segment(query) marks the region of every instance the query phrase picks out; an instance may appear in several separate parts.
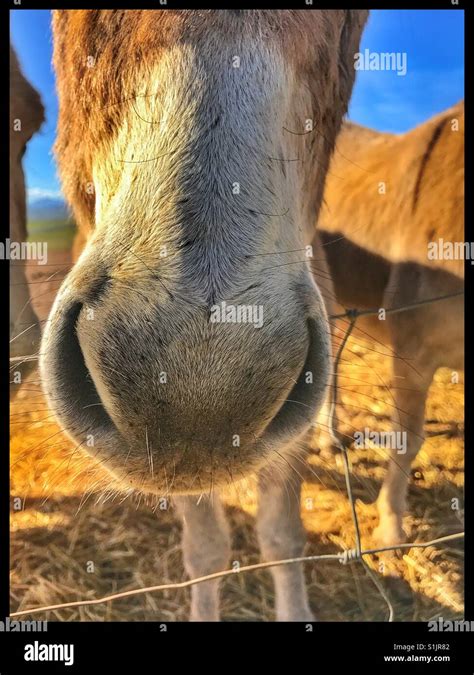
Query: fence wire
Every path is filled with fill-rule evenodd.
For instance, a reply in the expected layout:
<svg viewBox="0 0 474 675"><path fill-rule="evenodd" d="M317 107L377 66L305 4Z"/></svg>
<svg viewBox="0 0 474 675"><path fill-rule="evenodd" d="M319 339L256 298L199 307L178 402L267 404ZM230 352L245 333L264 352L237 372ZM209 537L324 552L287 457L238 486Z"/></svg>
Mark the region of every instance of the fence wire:
<svg viewBox="0 0 474 675"><path fill-rule="evenodd" d="M395 616L393 605L380 580L364 560L364 556L393 551L415 548L425 548L464 538L464 532L455 533L425 542L400 543L396 545L362 550L360 528L352 487L350 463L348 456L348 445L344 435L340 433L337 415L339 366L342 354L359 317L379 314L381 308L364 310L347 309L342 313L330 315L328 319L333 320L346 318L350 321L335 356L331 387L331 396L328 426L331 440L342 456L347 495L350 504L355 537L355 547L331 554L304 556L262 562L213 573L181 582L163 584L124 591L94 599L82 600L32 608L11 613L9 617L14 618L49 611L102 604L111 601L141 595L147 593L183 589L208 581L220 579L230 576L280 566L332 560L345 565L356 562L361 564L387 606L388 614L387 621L392 622ZM463 295L464 291L448 294L384 310L385 314L393 314ZM9 361L14 364L37 360L39 355L12 357Z"/></svg>

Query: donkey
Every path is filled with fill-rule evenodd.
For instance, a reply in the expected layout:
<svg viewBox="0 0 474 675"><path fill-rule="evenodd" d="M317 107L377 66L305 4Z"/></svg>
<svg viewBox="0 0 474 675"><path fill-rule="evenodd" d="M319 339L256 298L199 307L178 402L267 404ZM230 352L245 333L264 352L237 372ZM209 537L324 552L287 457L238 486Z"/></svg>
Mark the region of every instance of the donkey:
<svg viewBox="0 0 474 675"><path fill-rule="evenodd" d="M10 238L12 242L19 243L24 242L27 236L26 225L26 208L25 185L22 161L29 140L40 128L44 120L44 109L39 94L23 75L14 49L10 46L10 219ZM12 356L23 356L37 353L41 335L40 326L35 312L32 307L25 273L24 262L20 260L11 260L10 265L10 352Z"/></svg>
<svg viewBox="0 0 474 675"><path fill-rule="evenodd" d="M464 106L462 102L403 135L384 134L350 123L345 124L339 136L328 175L318 235L323 244L337 300L342 306L362 309L399 307L419 301L463 293L464 260L453 255L441 256L444 244L462 244L464 239ZM392 348L394 414L393 419L394 430L406 433L406 452L391 447L387 473L377 501L380 521L374 535L382 545L391 546L406 540L401 520L405 511L410 467L423 442L424 411L428 390L436 370L443 366L458 370L464 368L464 297L459 296L398 313L387 314L384 321L373 316L358 320L357 326Z"/></svg>
<svg viewBox="0 0 474 675"><path fill-rule="evenodd" d="M213 11L53 11L54 63L57 77L59 113L56 153L65 193L86 244L56 297L42 340L40 368L49 405L74 442L95 456L126 489L174 495L183 520L184 563L189 576L204 575L228 567L231 538L216 491L251 473L259 473L258 535L264 560L299 555L304 543L299 504L300 476L292 464L324 399L330 367L330 342L326 310L306 257L295 265L293 252L308 246L321 202L325 177L334 142L349 101L354 79L354 61L367 11ZM274 568L278 620L310 620L311 615L301 566ZM218 581L213 580L192 587L191 620L219 620ZM263 315L262 325L236 320L242 307L258 309ZM236 311L215 313L223 304Z"/></svg>

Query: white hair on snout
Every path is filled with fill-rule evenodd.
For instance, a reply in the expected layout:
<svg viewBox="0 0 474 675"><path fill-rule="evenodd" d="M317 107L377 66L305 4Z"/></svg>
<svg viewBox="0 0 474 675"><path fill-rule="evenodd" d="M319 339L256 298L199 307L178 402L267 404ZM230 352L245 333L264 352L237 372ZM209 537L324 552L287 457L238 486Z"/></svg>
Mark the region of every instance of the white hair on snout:
<svg viewBox="0 0 474 675"><path fill-rule="evenodd" d="M288 134L283 129L300 127L312 111L309 90L297 78L275 45L241 41L221 49L221 59L185 44L173 46L163 56L158 66L142 67L138 94L125 103L120 128L96 157L93 167L95 194L95 229L69 280L70 288L80 289L84 296L97 284L97 270L106 270L108 280L94 304L94 320L88 320L86 306L77 323L77 333L86 365L105 409L130 445L129 461L147 461L152 447L155 479L159 474L160 452L168 453L173 464L182 460L183 447L188 448L186 462L193 471L201 467L204 477L214 449L225 473L233 462L254 470L268 453L258 438L285 403L298 409L288 396L298 379L309 348L308 312L298 289L316 293L304 249L306 233L312 229L303 195L307 169L305 161L309 140L305 135ZM209 320L210 307L221 301L249 306L261 306L264 319L259 330L248 324L212 324ZM322 389L327 376L327 349L320 353ZM323 313L315 318L326 336L327 323ZM235 54L240 55L239 67L233 67ZM242 442L234 447L235 436Z"/></svg>

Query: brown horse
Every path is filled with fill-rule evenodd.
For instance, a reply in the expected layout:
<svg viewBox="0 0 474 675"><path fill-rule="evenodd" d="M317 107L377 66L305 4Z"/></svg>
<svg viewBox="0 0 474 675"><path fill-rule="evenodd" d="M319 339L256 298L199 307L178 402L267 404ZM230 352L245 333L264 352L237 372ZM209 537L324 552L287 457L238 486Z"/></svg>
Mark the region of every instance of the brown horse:
<svg viewBox="0 0 474 675"><path fill-rule="evenodd" d="M375 535L383 545L390 546L406 539L402 525L411 463L422 445L425 402L435 371L443 366L458 370L464 367L464 302L463 295L464 258L441 255L440 242L463 244L464 238L464 104L460 103L403 135L384 134L353 124L345 124L339 136L328 176L318 235L322 240L337 299L342 306L363 309L391 308L458 293L456 297L403 312L359 319L356 325L392 348L393 356L394 430L406 434L406 446L390 448L387 474L378 501L380 522Z"/></svg>

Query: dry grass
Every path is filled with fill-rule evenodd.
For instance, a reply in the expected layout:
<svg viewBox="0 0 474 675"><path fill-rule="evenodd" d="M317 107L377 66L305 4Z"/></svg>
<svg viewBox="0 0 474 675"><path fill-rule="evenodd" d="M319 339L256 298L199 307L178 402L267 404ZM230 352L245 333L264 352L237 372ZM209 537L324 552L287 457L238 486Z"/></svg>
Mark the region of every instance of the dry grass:
<svg viewBox="0 0 474 675"><path fill-rule="evenodd" d="M36 373L31 373L16 395L12 407L11 461L12 465L11 611L40 605L98 597L120 590L182 580L184 576L179 545L181 530L172 510L161 510L154 501L122 496L101 486L109 484L101 469L63 438L47 410ZM428 540L461 530L464 526L450 506L452 498L462 499L463 473L463 385L450 383L450 372L439 371L431 387L425 429L428 437L413 467L409 502L411 511L404 521L411 539ZM445 549L412 549L402 557L384 561L383 567L375 555L369 562L389 590L398 620L426 620L440 615L447 619L463 617L463 552L458 542ZM331 553L355 545L341 462L324 459L314 453L310 459L307 481L304 485L302 515L310 537L305 554ZM353 427L388 430L391 398L381 383L389 383L389 360L358 340L350 342L341 371L342 430L352 433ZM386 605L358 563L346 566L330 561L305 565L311 604L319 619L329 621L383 620L386 616ZM189 590L142 595L97 606L70 609L35 615L37 619L90 621L97 620L134 621L187 620L189 608ZM225 578L222 588L222 612L224 621L273 620L273 588L268 570ZM372 544L371 533L376 523L375 499L383 473L383 459L376 450L350 450L354 488L364 547ZM243 565L259 561L253 522L256 504L255 483L250 479L225 496L233 531L233 558ZM90 495L86 490L97 480L99 493ZM15 497L21 498L21 510L15 510Z"/></svg>

